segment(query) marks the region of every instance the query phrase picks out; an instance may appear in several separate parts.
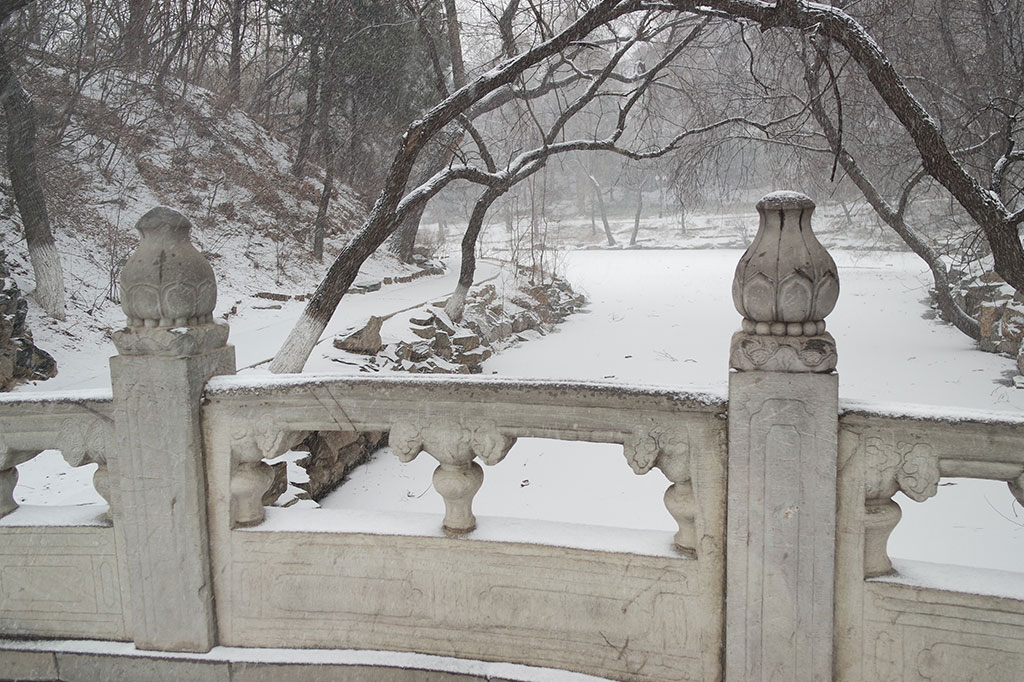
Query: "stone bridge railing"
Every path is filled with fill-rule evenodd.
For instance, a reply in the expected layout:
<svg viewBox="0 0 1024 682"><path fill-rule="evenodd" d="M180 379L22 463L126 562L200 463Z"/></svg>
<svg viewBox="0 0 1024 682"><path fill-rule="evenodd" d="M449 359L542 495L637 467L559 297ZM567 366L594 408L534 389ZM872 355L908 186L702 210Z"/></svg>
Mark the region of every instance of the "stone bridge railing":
<svg viewBox="0 0 1024 682"><path fill-rule="evenodd" d="M1020 501L1024 484L1023 418L918 417L838 405L835 343L823 326L839 291L835 266L810 233L811 202L800 195L779 193L760 202L761 230L737 269L733 295L744 324L732 341L729 400L673 391L589 384L444 378L374 378L318 376L236 377L225 325L212 323L213 274L187 242L187 220L161 209L140 221L143 242L126 269L123 290L129 326L114 335L120 354L111 360L112 393L0 396L0 636L0 676L65 679L70 638L135 642L134 652L158 652L134 679L166 679L168 660L202 665L212 680L211 648L383 649L574 670L619 680L1018 680L1024 665L1024 595L969 594L908 582L886 555L886 539L899 520L897 489L920 501L934 494L942 475L1004 480ZM479 539L472 504L488 466L497 466L520 436L621 444L626 461L638 475L658 467L669 480L663 503L678 527L655 547L635 551L556 546L522 535L508 542ZM435 529L404 518L389 527L353 522L349 511L264 508L262 498L272 480L265 460L284 452L312 431L389 431L392 450L405 461L424 453L439 462L432 481L447 510ZM73 466L96 462L95 488L110 504L48 510L16 506L13 496L18 464L54 448ZM89 670L112 670L109 655ZM565 486L587 485L586 470Z"/></svg>

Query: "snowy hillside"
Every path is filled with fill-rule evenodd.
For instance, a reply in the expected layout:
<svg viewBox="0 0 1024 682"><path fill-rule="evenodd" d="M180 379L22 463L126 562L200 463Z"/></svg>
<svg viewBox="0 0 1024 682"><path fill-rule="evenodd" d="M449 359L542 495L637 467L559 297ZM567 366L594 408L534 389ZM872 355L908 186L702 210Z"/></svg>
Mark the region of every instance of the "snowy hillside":
<svg viewBox="0 0 1024 682"><path fill-rule="evenodd" d="M183 212L193 223L192 240L214 265L220 291L217 315L230 318L239 309L273 303L253 296L265 292L300 298L316 286L333 257L361 224L364 207L352 191L338 184L329 210L324 264L310 257L311 236L323 182L323 170L309 164L307 176L297 178L289 171L296 152L240 110L220 106L217 93L169 82L162 91L114 68L87 82L77 95L69 74L51 65L31 71L26 87L32 92L40 117L40 173L57 244L65 271L69 320L60 324L43 315L38 306L30 305L29 322L38 345L58 357L103 346L108 331L122 324L117 282L124 260L138 242L134 226L140 215L160 204ZM32 292L35 285L19 218L6 177L0 177L0 215L8 226L0 235L0 245L22 290ZM367 262L357 283L378 282L386 276L408 274L416 269L381 253Z"/></svg>

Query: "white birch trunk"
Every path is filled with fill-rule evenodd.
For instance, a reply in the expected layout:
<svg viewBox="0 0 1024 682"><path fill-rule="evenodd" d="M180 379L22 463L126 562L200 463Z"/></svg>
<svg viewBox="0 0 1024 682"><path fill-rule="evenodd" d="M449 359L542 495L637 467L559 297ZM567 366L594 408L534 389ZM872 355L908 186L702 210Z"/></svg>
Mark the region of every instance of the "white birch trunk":
<svg viewBox="0 0 1024 682"><path fill-rule="evenodd" d="M56 246L51 242L29 248L29 254L36 281L35 298L38 304L46 311L48 315L58 320L64 320L66 316L65 294L61 262Z"/></svg>
<svg viewBox="0 0 1024 682"><path fill-rule="evenodd" d="M286 340L272 361L269 368L271 372L276 374L293 373L301 373L305 364L326 327L327 321L318 321L306 311L303 311Z"/></svg>
<svg viewBox="0 0 1024 682"><path fill-rule="evenodd" d="M449 318L454 322L460 322L463 315L466 298L469 290L469 286L459 283L455 290L447 302L444 309Z"/></svg>

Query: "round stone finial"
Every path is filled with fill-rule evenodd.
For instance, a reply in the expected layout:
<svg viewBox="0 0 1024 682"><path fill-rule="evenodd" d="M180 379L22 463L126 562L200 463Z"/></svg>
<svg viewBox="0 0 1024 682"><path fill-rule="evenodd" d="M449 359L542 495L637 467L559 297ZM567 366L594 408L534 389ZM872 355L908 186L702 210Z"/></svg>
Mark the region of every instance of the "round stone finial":
<svg viewBox="0 0 1024 682"><path fill-rule="evenodd" d="M128 319L128 326L153 328L194 327L213 323L212 313L216 303L216 282L212 266L192 245L189 238L191 224L183 214L165 207L157 207L146 213L135 225L141 236L140 244L129 257L122 271L120 280L123 309Z"/></svg>
<svg viewBox="0 0 1024 682"><path fill-rule="evenodd" d="M839 295L839 279L834 261L812 232L810 219L816 204L808 197L800 193L787 191L768 194L756 204L760 218L759 231L737 266L732 289L734 304L743 317L743 330L750 334L799 337L820 335L825 332L824 318L833 310Z"/></svg>

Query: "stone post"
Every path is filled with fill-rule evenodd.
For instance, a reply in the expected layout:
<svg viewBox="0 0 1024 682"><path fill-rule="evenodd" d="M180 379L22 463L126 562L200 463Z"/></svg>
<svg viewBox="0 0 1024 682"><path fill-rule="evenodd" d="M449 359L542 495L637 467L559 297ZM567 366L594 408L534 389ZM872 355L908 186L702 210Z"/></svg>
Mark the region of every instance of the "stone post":
<svg viewBox="0 0 1024 682"><path fill-rule="evenodd" d="M811 233L810 218L815 205L807 196L790 192L769 193L757 205L761 223L756 237L738 264L733 285L733 299L743 318L742 330L733 335L730 349L726 635L725 679L750 681L828 682L832 680L833 612L838 406L835 341L825 330L824 318L836 304L840 286L834 261Z"/></svg>
<svg viewBox="0 0 1024 682"><path fill-rule="evenodd" d="M142 217L137 225L142 241L128 259L121 276L122 306L127 316L127 326L112 336L120 354L110 359L118 456L110 462L112 477L120 489L121 510L115 524L120 523L124 531L132 604L132 629L136 645L143 650L206 652L215 644L215 624L208 540L206 484L200 417L200 394L210 376L235 373L234 347L226 345L229 327L212 319L217 286L211 266L189 242L190 223L183 215L167 208L155 208Z"/></svg>

